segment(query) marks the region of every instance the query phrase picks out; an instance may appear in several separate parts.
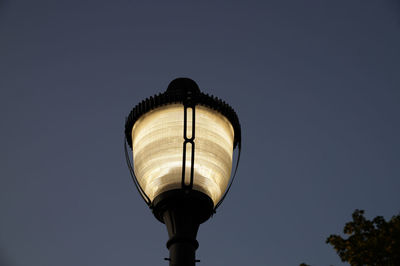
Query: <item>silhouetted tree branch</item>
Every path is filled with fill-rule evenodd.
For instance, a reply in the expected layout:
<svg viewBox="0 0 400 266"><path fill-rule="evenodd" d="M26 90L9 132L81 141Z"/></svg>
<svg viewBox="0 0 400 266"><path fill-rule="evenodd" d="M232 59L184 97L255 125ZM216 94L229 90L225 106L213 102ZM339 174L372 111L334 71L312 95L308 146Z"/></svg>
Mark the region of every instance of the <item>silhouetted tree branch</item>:
<svg viewBox="0 0 400 266"><path fill-rule="evenodd" d="M355 210L352 215L353 221L346 223L343 232L349 237L346 239L338 235L331 235L327 238L326 243L331 244L338 254L343 262L348 262L352 265L400 265L400 215L392 217L387 223L382 216L376 216L372 221L365 219L363 210Z"/></svg>
<svg viewBox="0 0 400 266"><path fill-rule="evenodd" d="M400 266L400 215L394 216L387 222L382 216L378 216L371 220L367 220L364 216L364 211L356 209L352 215L353 221L346 223L343 230L344 234L349 236L346 239L338 235L330 235L325 242L332 245L343 262L347 262L354 266L383 266ZM309 266L303 263L299 266Z"/></svg>

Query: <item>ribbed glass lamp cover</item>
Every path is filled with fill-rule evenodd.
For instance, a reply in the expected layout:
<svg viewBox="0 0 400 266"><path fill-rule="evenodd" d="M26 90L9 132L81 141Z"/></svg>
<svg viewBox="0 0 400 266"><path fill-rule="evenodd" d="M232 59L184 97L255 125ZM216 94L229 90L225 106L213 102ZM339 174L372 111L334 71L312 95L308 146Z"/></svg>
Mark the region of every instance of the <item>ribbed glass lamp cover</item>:
<svg viewBox="0 0 400 266"><path fill-rule="evenodd" d="M184 104L169 104L155 109L145 114L136 121L132 129L132 143L134 167L135 174L140 185L151 201L162 192L182 188L182 169L184 133ZM193 189L207 194L213 201L215 206L223 195L228 185L231 173L234 137L234 131L230 122L220 113L204 106L196 105L195 110L195 151L194 168ZM190 180L191 158L191 145L187 145L186 150L185 184L189 184ZM190 139L192 130L192 109L189 107L187 119L187 134Z"/></svg>

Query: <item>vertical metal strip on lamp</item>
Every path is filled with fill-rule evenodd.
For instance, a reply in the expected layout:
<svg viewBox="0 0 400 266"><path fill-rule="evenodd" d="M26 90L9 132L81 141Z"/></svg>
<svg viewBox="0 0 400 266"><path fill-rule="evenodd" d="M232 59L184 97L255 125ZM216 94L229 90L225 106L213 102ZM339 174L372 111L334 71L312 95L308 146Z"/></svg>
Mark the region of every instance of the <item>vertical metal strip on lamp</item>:
<svg viewBox="0 0 400 266"><path fill-rule="evenodd" d="M195 137L195 104L185 103L184 106L184 120L183 133L184 137L183 148L182 171L182 183L181 181L182 188L191 189L193 188L194 170L195 143L194 141ZM191 155L190 162L191 160L190 177L190 181L188 185L187 186L185 181L186 177L186 156L187 144L190 143L191 147ZM187 117L188 109L192 109L192 128L191 133L189 138L188 135L188 128Z"/></svg>
<svg viewBox="0 0 400 266"><path fill-rule="evenodd" d="M241 139L239 139L238 144L238 157L236 163L235 170L227 189L226 190L219 202L215 205L214 210L214 214L216 211L216 210L224 200L230 189L234 181L238 168L240 160L241 148Z"/></svg>
<svg viewBox="0 0 400 266"><path fill-rule="evenodd" d="M136 188L139 192L142 197L145 201L148 206L152 205L151 204L151 201L140 185L137 179L132 166L127 149L127 142L125 137L124 139L124 144L125 156L127 164L129 170L134 184Z"/></svg>

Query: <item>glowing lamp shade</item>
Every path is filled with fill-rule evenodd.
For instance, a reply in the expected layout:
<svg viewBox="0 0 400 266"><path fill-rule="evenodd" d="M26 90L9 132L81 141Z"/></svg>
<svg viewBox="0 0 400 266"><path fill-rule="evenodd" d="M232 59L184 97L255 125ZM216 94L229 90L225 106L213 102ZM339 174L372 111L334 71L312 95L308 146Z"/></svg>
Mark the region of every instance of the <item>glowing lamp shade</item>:
<svg viewBox="0 0 400 266"><path fill-rule="evenodd" d="M132 129L132 143L134 167L135 174L140 185L151 201L161 193L174 189L182 188L182 179L184 131L184 104L168 104L150 111L139 118L135 123ZM215 206L223 195L228 185L231 173L234 142L234 129L227 118L213 109L200 105L195 106L195 124L193 189L203 192L213 200ZM185 184L189 184L191 168L191 145L187 145L185 161ZM192 108L187 108L187 135L190 139L192 132Z"/></svg>

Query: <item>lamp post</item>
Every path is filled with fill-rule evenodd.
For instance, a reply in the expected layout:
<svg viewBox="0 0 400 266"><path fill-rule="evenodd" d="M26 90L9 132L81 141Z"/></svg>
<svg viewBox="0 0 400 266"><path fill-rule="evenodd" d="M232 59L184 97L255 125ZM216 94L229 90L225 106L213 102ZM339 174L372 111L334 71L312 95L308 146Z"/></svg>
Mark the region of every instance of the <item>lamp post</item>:
<svg viewBox="0 0 400 266"><path fill-rule="evenodd" d="M170 252L170 266L195 266L195 252L198 247L196 237L199 225L209 219L222 202L230 188L236 172L240 156L241 138L241 130L238 118L234 110L227 104L218 98L202 93L197 85L193 80L186 78L179 78L172 81L165 92L144 100L133 108L126 120L125 129L125 151L127 162L135 184L141 195L151 209L155 217L167 227L169 238L167 245ZM235 172L231 179L233 151L237 147L239 151ZM127 150L126 142L132 149L133 155L133 169Z"/></svg>

